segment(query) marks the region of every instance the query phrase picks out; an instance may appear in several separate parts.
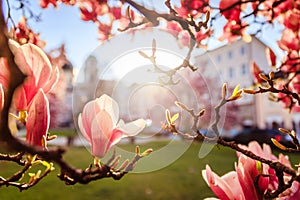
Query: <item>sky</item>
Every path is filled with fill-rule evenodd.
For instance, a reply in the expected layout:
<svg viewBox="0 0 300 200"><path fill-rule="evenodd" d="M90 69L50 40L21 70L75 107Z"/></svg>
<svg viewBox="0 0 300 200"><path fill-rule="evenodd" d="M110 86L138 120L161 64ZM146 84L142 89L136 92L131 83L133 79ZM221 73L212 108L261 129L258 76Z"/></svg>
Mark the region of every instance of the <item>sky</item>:
<svg viewBox="0 0 300 200"><path fill-rule="evenodd" d="M52 6L46 9L41 10L38 4L38 0L34 1L30 1L30 9L36 13L42 13L40 22L36 22L32 19L29 23L31 28L36 32L41 33L41 39L47 42L45 49L46 52L57 47L63 43L66 44L66 49L69 60L72 62L75 68L81 68L86 59L100 44L97 33L97 26L91 22L81 21L79 8L74 6L67 6L60 4L58 9L56 9ZM279 32L274 34L273 28L268 26L261 36L261 40L268 45L275 49L275 53L279 51L276 46L275 41L279 39ZM166 9L162 1L149 0L146 4L150 7L154 7L160 11L165 11ZM20 12L12 9L12 16L16 23L21 18ZM214 48L219 45L213 42L210 48ZM213 0L212 3L217 4L218 0ZM11 4L12 8L19 4ZM179 0L174 2L179 6ZM7 8L5 4L3 8Z"/></svg>

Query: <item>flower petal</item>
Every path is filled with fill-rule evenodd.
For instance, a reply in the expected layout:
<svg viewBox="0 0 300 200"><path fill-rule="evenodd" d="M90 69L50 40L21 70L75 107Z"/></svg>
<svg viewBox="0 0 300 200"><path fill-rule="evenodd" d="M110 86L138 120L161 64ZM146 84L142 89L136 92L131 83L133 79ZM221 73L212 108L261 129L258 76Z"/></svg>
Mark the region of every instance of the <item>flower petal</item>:
<svg viewBox="0 0 300 200"><path fill-rule="evenodd" d="M218 197L223 200L223 199L226 200L234 199L234 197L230 187L229 186L225 181L213 172L212 172L210 167L208 166L210 165L206 165L206 169L202 171L202 175L204 179L209 186L216 195Z"/></svg>
<svg viewBox="0 0 300 200"><path fill-rule="evenodd" d="M113 130L113 128L112 130L113 125L111 117L109 113L103 110L101 110L92 121L91 134L91 138L92 154L101 158L102 158L109 149L108 146Z"/></svg>
<svg viewBox="0 0 300 200"><path fill-rule="evenodd" d="M10 39L9 40L9 47L13 54L15 54L18 50L18 49L20 46L20 44L14 40Z"/></svg>
<svg viewBox="0 0 300 200"><path fill-rule="evenodd" d="M36 79L37 88L38 87L43 87L43 86L49 79L51 74L52 68L50 61L46 55L40 48L35 45L31 44L26 44L21 46L21 48L26 58L27 63L30 65L33 73L33 75Z"/></svg>
<svg viewBox="0 0 300 200"><path fill-rule="evenodd" d="M90 141L91 136L87 134L87 133L83 125L81 114L80 112L78 119L78 125L81 132L84 138L90 143L91 143L91 139Z"/></svg>
<svg viewBox="0 0 300 200"><path fill-rule="evenodd" d="M26 93L23 86L22 85L20 86L15 90L13 98L14 103L16 110L21 111L27 110L28 108L28 103L26 95Z"/></svg>
<svg viewBox="0 0 300 200"><path fill-rule="evenodd" d="M58 81L59 77L59 71L57 66L54 70L53 69L50 77L48 81L44 87L43 88L44 92L47 93L51 91L54 87Z"/></svg>
<svg viewBox="0 0 300 200"><path fill-rule="evenodd" d="M86 135L90 138L91 138L91 133L92 123L96 116L97 115L96 110L97 104L96 106L95 101L90 101L84 106L83 111L81 116L82 118L82 125L85 131L86 131Z"/></svg>
<svg viewBox="0 0 300 200"><path fill-rule="evenodd" d="M254 184L254 180L255 178L258 174L258 172L256 168L256 164L255 161L249 158L244 155L241 155L239 158L238 164L235 168L237 173L239 182L243 191L246 200L258 199L257 193Z"/></svg>
<svg viewBox="0 0 300 200"><path fill-rule="evenodd" d="M146 125L146 121L143 119L138 119L136 120L126 124L121 120L120 121L118 125L118 128L127 136L134 136L136 135L144 129Z"/></svg>
<svg viewBox="0 0 300 200"><path fill-rule="evenodd" d="M120 130L116 128L112 131L112 134L110 138L109 143L107 147L107 151L114 145L118 143L124 136L124 133Z"/></svg>
<svg viewBox="0 0 300 200"><path fill-rule="evenodd" d="M43 136L46 136L49 128L50 118L49 104L48 100L43 91L43 90L40 89L34 98L32 103L29 109L27 122L26 125L27 132L26 135L26 141L31 144L34 145L42 146L42 142Z"/></svg>
<svg viewBox="0 0 300 200"><path fill-rule="evenodd" d="M9 72L9 67L7 61L7 59L2 57L0 59L0 82L3 86L4 88L8 88L9 80L10 73Z"/></svg>
<svg viewBox="0 0 300 200"><path fill-rule="evenodd" d="M114 100L109 96L105 94L104 93L101 97L96 99L96 101L100 109L106 110L109 114L110 113L113 123L113 124L117 124L117 123L119 119L119 107L116 101Z"/></svg>

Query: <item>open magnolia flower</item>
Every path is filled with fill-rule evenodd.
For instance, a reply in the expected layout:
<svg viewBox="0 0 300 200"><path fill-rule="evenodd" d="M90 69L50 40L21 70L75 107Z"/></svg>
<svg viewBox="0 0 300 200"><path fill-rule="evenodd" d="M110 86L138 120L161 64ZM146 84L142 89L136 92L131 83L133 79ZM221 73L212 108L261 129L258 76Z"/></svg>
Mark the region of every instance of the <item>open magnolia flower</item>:
<svg viewBox="0 0 300 200"><path fill-rule="evenodd" d="M59 73L57 67L53 70L50 62L48 58L44 52L37 46L33 44L27 43L29 44L20 45L16 42L12 40L9 41L10 48L13 53L15 57L15 61L20 70L27 76L23 84L16 89L14 96L14 103L17 110L28 110L29 107L34 97L41 88L43 91L46 95L54 87L58 79Z"/></svg>
<svg viewBox="0 0 300 200"><path fill-rule="evenodd" d="M259 199L263 199L263 195L268 191L274 191L278 186L278 181L275 170L271 168L267 165L260 162L252 159L242 154L237 152L238 161L235 165L235 171L232 171L220 177L212 171L210 167L207 165L205 170L202 171L202 175L204 179L209 186L219 199L237 199L246 200ZM291 164L287 157L281 154L277 157L273 155L271 149L269 145L264 144L262 148L256 141L251 141L248 146L240 146L244 149L248 150L261 157L265 159L277 161L291 168ZM298 199L300 191L300 184L295 181L290 188L280 195L278 199ZM289 175L284 175L284 181L287 182L291 179ZM300 168L297 170L300 171Z"/></svg>
<svg viewBox="0 0 300 200"><path fill-rule="evenodd" d="M79 116L78 121L79 128L82 134L86 140L90 143L93 156L96 156L100 158L104 157L106 153L112 146L120 141L123 137L133 136L137 134L143 130L146 124L145 120L141 119L136 120L132 122L125 124L121 119L119 122L119 108L117 103L109 96L104 94L101 97L96 99L89 102L84 106L83 111Z"/></svg>
<svg viewBox="0 0 300 200"><path fill-rule="evenodd" d="M13 100L16 110L19 111L19 116L14 116L19 120L26 125L27 132L26 135L26 140L29 144L37 146L45 146L44 139L47 135L49 127L50 114L49 111L49 104L46 95L55 85L59 76L57 68L53 69L49 60L45 53L36 45L28 43L29 44L20 45L16 42L12 40L9 40L9 46L14 56L15 62L21 71L26 75L26 79L24 81L14 92ZM4 100L3 96L4 96L3 90L8 88L9 80L9 67L6 59L1 57L0 62L0 110L2 109Z"/></svg>

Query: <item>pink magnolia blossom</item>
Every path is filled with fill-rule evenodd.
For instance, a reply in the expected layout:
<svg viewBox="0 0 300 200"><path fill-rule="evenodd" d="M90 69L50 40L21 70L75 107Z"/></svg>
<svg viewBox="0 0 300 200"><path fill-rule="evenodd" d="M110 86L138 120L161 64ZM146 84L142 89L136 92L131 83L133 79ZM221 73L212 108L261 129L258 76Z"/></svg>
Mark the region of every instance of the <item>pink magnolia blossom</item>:
<svg viewBox="0 0 300 200"><path fill-rule="evenodd" d="M180 47L186 47L187 45L187 48L190 44L190 39L191 41L189 33L186 31L182 31L179 38L179 43Z"/></svg>
<svg viewBox="0 0 300 200"><path fill-rule="evenodd" d="M179 34L182 30L182 29L178 23L173 21L169 22L167 22L167 28L166 26L167 31L171 34L177 39Z"/></svg>
<svg viewBox="0 0 300 200"><path fill-rule="evenodd" d="M101 41L107 41L105 40L109 39L111 33L112 27L112 25L110 24L98 23L98 32L99 38L97 38Z"/></svg>
<svg viewBox="0 0 300 200"><path fill-rule="evenodd" d="M40 7L44 8L48 8L49 4L51 4L55 7L57 7L57 1L55 0L40 0L39 4L40 6Z"/></svg>
<svg viewBox="0 0 300 200"><path fill-rule="evenodd" d="M288 10L285 15L283 23L285 26L286 27L290 29L295 32L299 31L300 27L300 11L296 9L292 9L294 10Z"/></svg>
<svg viewBox="0 0 300 200"><path fill-rule="evenodd" d="M202 171L202 175L204 179L215 194L218 198L222 199L235 199L242 200L263 199L263 194L265 194L268 190L272 191L277 189L278 185L278 180L274 169L270 168L268 165L260 163L240 153L237 153L238 161L235 165L235 170L228 173L221 177L215 174L208 165L207 165L205 170ZM255 141L250 142L248 146L240 146L244 149L250 151L259 156L265 159L277 161L289 167L291 167L288 157L281 154L277 157L273 155L270 146L265 144L264 143L262 147ZM297 199L300 192L300 184L297 182L295 182L290 189L283 193L281 195L279 199ZM283 180L287 183L290 178L290 175L285 175ZM260 174L264 174L266 176L260 176ZM255 183L258 183L256 188Z"/></svg>
<svg viewBox="0 0 300 200"><path fill-rule="evenodd" d="M146 123L143 119L139 119L132 122L125 124L121 119L119 122L119 109L118 105L112 98L107 95L102 95L101 97L89 102L84 106L83 111L79 116L78 121L79 128L84 138L90 143L91 147L92 155L102 158L111 147L120 141L123 137L133 136L137 134L144 129Z"/></svg>
<svg viewBox="0 0 300 200"><path fill-rule="evenodd" d="M296 181L295 180L292 184L292 186L286 190L281 194L280 194L278 199L281 200L298 200L300 196L300 183ZM284 176L286 182L288 181L290 177L285 176L285 178ZM300 166L298 169L298 173L300 173Z"/></svg>
<svg viewBox="0 0 300 200"><path fill-rule="evenodd" d="M296 33L294 32L290 29L284 29L282 35L281 39L278 42L279 47L283 50L287 51L296 50L294 51L299 51L300 49L300 39L299 35L300 33Z"/></svg>
<svg viewBox="0 0 300 200"><path fill-rule="evenodd" d="M120 7L109 7L109 12L111 13L115 20L117 20L121 19L122 15L122 8Z"/></svg>
<svg viewBox="0 0 300 200"><path fill-rule="evenodd" d="M247 25L247 23L245 22L241 22L233 20L229 20L225 25L223 28L223 35L218 39L221 41L227 39L229 43L230 43L236 40L239 36L243 36L244 32L245 32L245 28Z"/></svg>
<svg viewBox="0 0 300 200"><path fill-rule="evenodd" d="M295 0L287 0L283 1L275 7L274 6L273 4L277 1L275 0L269 0L261 3L264 9L262 9L259 11L259 15L260 14L267 18L267 20L273 21L275 19L283 13L284 13L289 10L293 9L294 6L296 6Z"/></svg>
<svg viewBox="0 0 300 200"><path fill-rule="evenodd" d="M204 179L209 186L216 195L219 198L223 200L242 199L240 200L245 199L241 186L238 183L238 179L237 174L234 170L226 174L221 177L214 173L208 165L206 165L206 169L202 171L202 175Z"/></svg>
<svg viewBox="0 0 300 200"><path fill-rule="evenodd" d="M177 13L180 17L188 17L189 13L188 9L182 6L181 7L177 7L175 6L174 8Z"/></svg>
<svg viewBox="0 0 300 200"><path fill-rule="evenodd" d="M182 12L187 12L183 15L186 16L189 14L193 16L195 16L199 13L204 13L208 11L209 9L208 4L209 6L209 1L207 0L181 0L181 8L184 8L185 11ZM177 9L178 11L178 8Z"/></svg>
<svg viewBox="0 0 300 200"><path fill-rule="evenodd" d="M26 140L29 144L39 146L43 146L44 144L43 140L47 135L50 121L49 104L48 100L44 93L42 89L40 89L35 96L30 107L28 112L28 116L26 124L27 133L26 134Z"/></svg>
<svg viewBox="0 0 300 200"><path fill-rule="evenodd" d="M32 29L28 27L27 23L27 19L25 17L21 17L21 18L18 24L17 25L15 32L16 40L17 41L21 44L31 43L36 45L42 48L45 46L46 42L40 39L40 35L39 33L35 33Z"/></svg>
<svg viewBox="0 0 300 200"><path fill-rule="evenodd" d="M94 22L98 21L98 16L101 16L109 12L109 8L106 1L100 2L102 1L88 0L90 1L85 1L81 2L79 6L81 13L81 19L85 21L94 21Z"/></svg>
<svg viewBox="0 0 300 200"><path fill-rule="evenodd" d="M236 2L237 4L239 0L221 0L219 4L219 7L222 14L227 20L234 21L240 21L241 6L239 5L233 6ZM230 7L234 6L233 7L233 8Z"/></svg>
<svg viewBox="0 0 300 200"><path fill-rule="evenodd" d="M300 59L299 52L294 50L295 51L291 51L284 57L283 62L283 64L280 69L285 72L295 72L299 70L300 70L300 67L298 63L300 62Z"/></svg>
<svg viewBox="0 0 300 200"><path fill-rule="evenodd" d="M290 108L292 103L292 98L287 95L283 93L279 92L277 95L277 98L283 103L285 108ZM288 89L293 92L297 93L300 92L296 90L299 90L299 79L297 75L291 82L290 87ZM300 106L298 104L294 104L291 110L293 112L299 112L300 110ZM279 83L278 85L278 89L282 89L284 84L283 83Z"/></svg>
<svg viewBox="0 0 300 200"><path fill-rule="evenodd" d="M55 0L40 0L39 4L41 8L48 8L51 3L56 9L58 7L57 2L59 1ZM73 5L75 4L77 0L61 0L61 2L67 5Z"/></svg>
<svg viewBox="0 0 300 200"><path fill-rule="evenodd" d="M291 90L294 92L298 94L300 94L300 75L296 75L291 81Z"/></svg>
<svg viewBox="0 0 300 200"><path fill-rule="evenodd" d="M17 110L27 110L34 97L41 88L43 91L46 94L51 91L58 79L59 73L56 67L54 71L48 58L44 52L37 46L32 44L28 44L20 45L14 41L10 40L9 44L12 51L15 57L15 62L21 71L27 76L23 84L16 89L14 96L14 103Z"/></svg>
<svg viewBox="0 0 300 200"><path fill-rule="evenodd" d="M239 183L241 186L246 199L262 199L262 195L267 191L270 181L269 177L264 177L258 175L262 174L270 174L275 175L273 170L267 165L262 164L260 172L257 168L257 161L254 160L240 153L237 153L238 157L238 162L235 167L238 177ZM255 154L260 156L266 159L276 159L276 157L272 154L270 146L265 144L264 143L263 148L255 141L249 143L248 147L244 146L244 149L251 151ZM256 189L254 183L258 177L258 190Z"/></svg>

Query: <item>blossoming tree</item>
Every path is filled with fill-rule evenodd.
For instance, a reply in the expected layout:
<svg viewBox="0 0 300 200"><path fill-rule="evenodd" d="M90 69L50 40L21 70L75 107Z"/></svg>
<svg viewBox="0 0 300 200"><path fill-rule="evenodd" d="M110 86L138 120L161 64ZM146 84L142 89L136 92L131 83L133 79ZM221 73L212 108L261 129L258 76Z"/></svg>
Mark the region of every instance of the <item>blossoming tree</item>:
<svg viewBox="0 0 300 200"><path fill-rule="evenodd" d="M189 113L194 122L193 132L183 133L175 123L179 114L172 115L167 109L165 129L188 138L212 141L220 145L231 148L237 151L238 159L235 170L221 177L215 174L208 165L203 172L203 177L216 195L221 199L259 199L270 198L295 199L299 198L300 169L291 165L288 159L282 155L276 157L272 154L269 146L265 145L261 147L255 142L251 142L248 147L224 141L219 132L218 125L220 117L220 111L224 105L241 98L243 91L251 95L259 95L259 93L274 93L276 101L284 103L285 107L293 111L298 111L300 101L299 72L300 60L299 56L300 42L300 2L296 0L253 0L249 1L227 0L220 0L217 6L213 6L209 0L189 0L177 2L166 0L165 5L169 12L162 13L147 7L133 0L124 0L112 2L107 0L40 0L40 6L45 9L51 6L58 7L61 3L70 6L79 7L82 20L92 22L98 27L99 39L104 42L118 33L112 27L119 25L118 31L133 31L150 27L160 26L176 38L182 46L187 46L189 50L182 62L176 68L169 70L161 69L156 63L156 41L152 42L152 56L140 51L141 56L151 61L156 72L160 73L169 78L164 84L176 84L172 78L180 69L196 71L198 67L191 64L191 54L196 47L204 47L209 39L215 36L215 23L218 18L223 18L225 22L222 35L219 39L231 42L241 37L246 40L250 38L246 31L251 29L255 33L262 31L262 26L279 23L284 27L278 46L285 52L283 60L278 63L275 55L269 48L268 55L270 62L270 72L262 72L257 65L253 62L252 70L258 87L252 90L235 88L232 94L228 95L226 83L222 89L220 103L214 108L216 119L210 126L215 136L211 137L203 135L196 127L205 110L197 112L180 102L176 102L177 106ZM145 126L145 122L142 118L132 122L126 123L118 119L118 106L111 97L104 95L86 104L79 117L78 123L81 132L91 146L95 162L86 169L76 169L63 159L64 149L58 148L47 148L47 141L56 138L48 134L49 122L49 104L46 94L51 91L58 79L59 74L57 69L53 67L42 49L45 44L34 31L28 27L27 22L30 16L24 16L19 23L15 24L10 14L9 0L5 8L1 0L0 31L0 107L1 111L0 128L0 141L6 146L8 151L20 153L14 154L0 154L0 159L13 162L24 167L21 171L16 172L12 177L0 179L0 185L14 186L22 190L32 187L53 170L54 162L61 170L58 178L68 184L85 183L106 177L118 179L134 168L135 163L141 158L150 154L152 150L148 149L141 153L139 147L136 148L136 155L131 162L127 160L122 164L118 166L119 156L113 156L106 164L99 161L113 145L119 142L121 138L138 134ZM300 152L300 145L294 130L281 129L280 131L290 136L294 144L294 148L289 148L272 138L273 143L283 151ZM16 130L12 128L11 124L12 117L26 126L26 142L15 136ZM32 174L30 180L26 182L21 182L23 176L31 166L39 163L46 167L45 171ZM21 0L19 10L30 10L26 1ZM8 21L12 21L13 27L8 27ZM3 10L7 10L8 16L4 17ZM271 66L277 66L276 72L272 70Z"/></svg>

